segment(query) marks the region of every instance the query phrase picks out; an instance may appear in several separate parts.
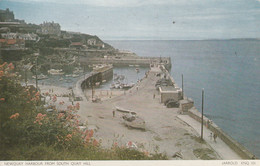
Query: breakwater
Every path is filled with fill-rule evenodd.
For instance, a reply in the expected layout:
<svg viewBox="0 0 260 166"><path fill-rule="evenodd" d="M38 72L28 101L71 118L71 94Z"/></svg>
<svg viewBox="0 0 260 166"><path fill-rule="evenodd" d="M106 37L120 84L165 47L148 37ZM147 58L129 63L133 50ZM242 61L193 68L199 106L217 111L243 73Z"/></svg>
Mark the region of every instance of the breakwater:
<svg viewBox="0 0 260 166"><path fill-rule="evenodd" d="M130 56L123 57L125 56L121 56L117 57L112 57L96 58L80 57L79 61L84 67L84 65L103 64L113 64L113 66L140 66L149 67L151 63L152 64L157 64L161 63L164 64L165 67L168 71L171 67L171 58L169 57L142 57L134 56L128 57Z"/></svg>

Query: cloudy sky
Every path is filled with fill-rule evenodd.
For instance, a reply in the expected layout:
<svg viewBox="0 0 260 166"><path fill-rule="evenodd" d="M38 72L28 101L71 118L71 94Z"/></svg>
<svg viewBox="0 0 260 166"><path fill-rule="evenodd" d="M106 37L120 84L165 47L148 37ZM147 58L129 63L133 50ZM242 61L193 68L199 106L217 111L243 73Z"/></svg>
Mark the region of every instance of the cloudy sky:
<svg viewBox="0 0 260 166"><path fill-rule="evenodd" d="M0 9L10 8L15 14L16 18L23 19L27 22L40 24L44 21L54 21L60 23L63 30L74 31L78 31L99 36L103 39L143 39L162 40L211 39L246 38L260 38L260 0L0 0Z"/></svg>

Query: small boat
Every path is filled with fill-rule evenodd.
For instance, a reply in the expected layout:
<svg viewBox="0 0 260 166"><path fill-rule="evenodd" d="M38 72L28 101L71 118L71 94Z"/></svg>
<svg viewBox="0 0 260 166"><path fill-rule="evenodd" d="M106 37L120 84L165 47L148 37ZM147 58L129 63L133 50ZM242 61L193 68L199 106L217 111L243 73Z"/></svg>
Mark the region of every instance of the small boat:
<svg viewBox="0 0 260 166"><path fill-rule="evenodd" d="M96 82L95 85L98 86L100 85L100 82Z"/></svg>
<svg viewBox="0 0 260 166"><path fill-rule="evenodd" d="M102 80L102 83L105 83L106 81L107 80Z"/></svg>
<svg viewBox="0 0 260 166"><path fill-rule="evenodd" d="M119 78L120 80L124 80L125 78L125 76L124 75L120 75Z"/></svg>
<svg viewBox="0 0 260 166"><path fill-rule="evenodd" d="M123 87L121 88L126 90L131 88L135 85L133 84L124 84L121 86Z"/></svg>
<svg viewBox="0 0 260 166"><path fill-rule="evenodd" d="M80 76L77 74L73 74L71 75L73 78L78 77Z"/></svg>
<svg viewBox="0 0 260 166"><path fill-rule="evenodd" d="M59 80L59 81L63 81L65 79L61 77Z"/></svg>
<svg viewBox="0 0 260 166"><path fill-rule="evenodd" d="M37 75L37 80L49 79L48 78L48 76L41 74L39 75ZM36 75L35 75L31 77L34 79L36 79Z"/></svg>
<svg viewBox="0 0 260 166"><path fill-rule="evenodd" d="M141 65L135 65L135 67L139 67Z"/></svg>
<svg viewBox="0 0 260 166"><path fill-rule="evenodd" d="M120 78L120 77L116 75L117 76L114 76L113 80L116 81Z"/></svg>
<svg viewBox="0 0 260 166"><path fill-rule="evenodd" d="M115 88L115 84L111 84L110 87L110 89L114 89Z"/></svg>
<svg viewBox="0 0 260 166"><path fill-rule="evenodd" d="M72 83L74 81L71 79L66 79L66 83Z"/></svg>
<svg viewBox="0 0 260 166"><path fill-rule="evenodd" d="M50 69L49 71L48 69L48 73L52 75L62 75L65 73L61 71L63 70L61 69L57 69L59 70L54 69Z"/></svg>
<svg viewBox="0 0 260 166"><path fill-rule="evenodd" d="M137 68L135 69L138 74L140 72L139 69L139 68Z"/></svg>
<svg viewBox="0 0 260 166"><path fill-rule="evenodd" d="M76 74L83 73L83 70L80 68L75 68L75 71L74 69L73 74Z"/></svg>
<svg viewBox="0 0 260 166"><path fill-rule="evenodd" d="M134 65L129 65L129 67L134 67Z"/></svg>
<svg viewBox="0 0 260 166"><path fill-rule="evenodd" d="M114 83L115 89L120 89L121 84L120 83L116 83L115 85Z"/></svg>

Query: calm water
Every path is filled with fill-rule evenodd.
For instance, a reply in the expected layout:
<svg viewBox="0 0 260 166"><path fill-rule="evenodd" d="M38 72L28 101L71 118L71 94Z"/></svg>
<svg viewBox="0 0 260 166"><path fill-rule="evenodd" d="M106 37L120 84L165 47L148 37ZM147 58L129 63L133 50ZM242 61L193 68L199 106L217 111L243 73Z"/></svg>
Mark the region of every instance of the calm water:
<svg viewBox="0 0 260 166"><path fill-rule="evenodd" d="M246 147L260 158L260 69L260 41L246 40L238 40L216 41L210 41L105 41L118 49L130 50L141 56L166 56L171 57L172 63L171 73L179 86L181 86L181 74L184 74L184 91L185 95L193 99L197 108L201 111L201 89L205 88L205 102L204 111L206 116L210 118L227 133Z"/></svg>

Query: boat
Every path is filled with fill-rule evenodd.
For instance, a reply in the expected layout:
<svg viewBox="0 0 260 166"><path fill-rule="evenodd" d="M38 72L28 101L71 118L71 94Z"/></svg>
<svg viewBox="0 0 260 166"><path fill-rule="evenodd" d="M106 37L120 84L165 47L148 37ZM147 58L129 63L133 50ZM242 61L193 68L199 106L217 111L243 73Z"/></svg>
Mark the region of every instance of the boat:
<svg viewBox="0 0 260 166"><path fill-rule="evenodd" d="M125 78L125 76L123 75L119 75L119 79L122 80L126 79Z"/></svg>
<svg viewBox="0 0 260 166"><path fill-rule="evenodd" d="M48 73L52 75L62 75L65 73L61 71L63 70L61 69L56 69L58 70L54 69L50 69L49 71L48 69Z"/></svg>
<svg viewBox="0 0 260 166"><path fill-rule="evenodd" d="M122 84L122 89L125 89L126 90L131 88L135 85L133 84Z"/></svg>
<svg viewBox="0 0 260 166"><path fill-rule="evenodd" d="M66 79L66 83L72 83L74 81L71 79Z"/></svg>
<svg viewBox="0 0 260 166"><path fill-rule="evenodd" d="M140 72L138 67L137 69L136 67L136 72L139 73Z"/></svg>
<svg viewBox="0 0 260 166"><path fill-rule="evenodd" d="M129 65L129 67L134 67L134 65Z"/></svg>
<svg viewBox="0 0 260 166"><path fill-rule="evenodd" d="M110 87L110 89L114 89L115 88L115 84L111 84Z"/></svg>
<svg viewBox="0 0 260 166"><path fill-rule="evenodd" d="M105 83L106 81L107 80L102 80L102 83Z"/></svg>
<svg viewBox="0 0 260 166"><path fill-rule="evenodd" d="M39 75L37 75L37 80L49 79L48 78L48 76L41 74ZM35 75L31 77L34 79L36 79L36 75Z"/></svg>
<svg viewBox="0 0 260 166"><path fill-rule="evenodd" d="M139 67L141 65L135 65L135 67Z"/></svg>
<svg viewBox="0 0 260 166"><path fill-rule="evenodd" d="M77 74L73 74L71 75L73 78L78 77L80 76Z"/></svg>
<svg viewBox="0 0 260 166"><path fill-rule="evenodd" d="M83 73L83 70L80 68L75 68L75 71L74 69L73 74L76 74Z"/></svg>
<svg viewBox="0 0 260 166"><path fill-rule="evenodd" d="M98 86L100 85L100 82L96 82L95 85Z"/></svg>
<svg viewBox="0 0 260 166"><path fill-rule="evenodd" d="M61 77L59 80L59 81L63 81L65 79Z"/></svg>

